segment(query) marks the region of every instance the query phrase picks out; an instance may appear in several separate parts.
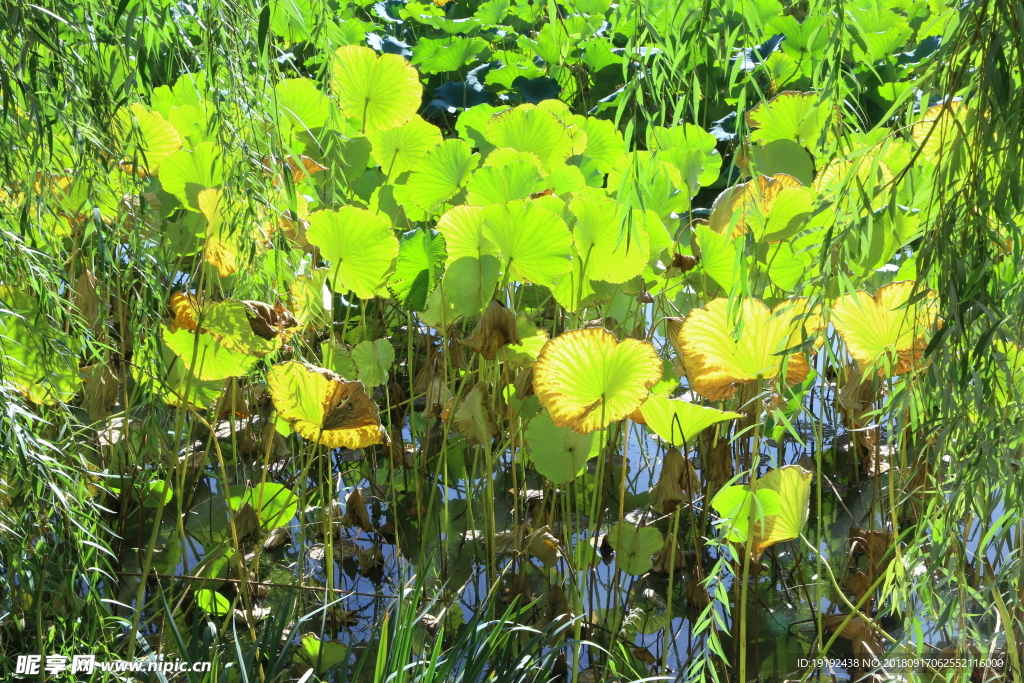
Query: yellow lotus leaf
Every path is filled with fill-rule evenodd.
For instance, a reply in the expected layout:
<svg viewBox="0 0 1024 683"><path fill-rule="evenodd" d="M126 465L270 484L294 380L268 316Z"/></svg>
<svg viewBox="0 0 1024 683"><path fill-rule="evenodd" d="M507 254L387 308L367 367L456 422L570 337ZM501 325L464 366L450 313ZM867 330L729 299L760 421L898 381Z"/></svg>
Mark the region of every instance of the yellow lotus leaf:
<svg viewBox="0 0 1024 683"><path fill-rule="evenodd" d="M764 550L774 544L795 539L799 536L808 518L809 512L810 487L812 479L812 473L798 466L790 465L771 470L763 477L756 480L755 489L759 491L767 489L779 493L779 509L773 514L767 515L755 522L752 555L755 560L759 559Z"/></svg>
<svg viewBox="0 0 1024 683"><path fill-rule="evenodd" d="M267 384L279 418L291 424L293 430L305 438L332 448L356 449L383 442L384 438L377 405L366 392L362 382L348 381L331 371L296 361L287 361L271 368L267 375Z"/></svg>
<svg viewBox="0 0 1024 683"><path fill-rule="evenodd" d="M813 211L813 196L810 190L802 185L796 178L785 174L777 174L772 176L757 176L750 181L727 189L720 194L713 204L709 218L710 228L720 234L728 234L731 238L749 232L759 241L779 241L796 233Z"/></svg>
<svg viewBox="0 0 1024 683"><path fill-rule="evenodd" d="M879 289L873 296L862 290L840 296L832 307L832 321L862 373L875 366L890 362L893 376L906 373L919 361L927 345L929 332L942 323L937 316L938 307L935 292L927 290L922 298L909 305L916 288L914 280L891 283Z"/></svg>
<svg viewBox="0 0 1024 683"><path fill-rule="evenodd" d="M964 136L968 108L961 102L957 101L931 107L926 110L923 120L913 125L911 131L911 136L920 148L923 156L933 160L937 158L942 154L950 152L955 144Z"/></svg>
<svg viewBox="0 0 1024 683"><path fill-rule="evenodd" d="M821 315L810 308L808 298L787 299L770 311L759 299L742 299L731 312L729 299L719 297L687 316L673 343L681 350L691 389L713 401L725 400L734 394L736 385L754 381L779 377L782 372L783 361L788 361L784 379L791 384L804 380L810 371L805 353L791 351L806 342L820 328Z"/></svg>
<svg viewBox="0 0 1024 683"><path fill-rule="evenodd" d="M602 328L587 328L568 331L546 343L534 367L533 386L541 404L549 413L554 424L561 427L567 426L582 434L602 429L612 422L627 417L647 398L650 388L661 380L662 366L653 346L648 342L630 339L619 342L611 332Z"/></svg>

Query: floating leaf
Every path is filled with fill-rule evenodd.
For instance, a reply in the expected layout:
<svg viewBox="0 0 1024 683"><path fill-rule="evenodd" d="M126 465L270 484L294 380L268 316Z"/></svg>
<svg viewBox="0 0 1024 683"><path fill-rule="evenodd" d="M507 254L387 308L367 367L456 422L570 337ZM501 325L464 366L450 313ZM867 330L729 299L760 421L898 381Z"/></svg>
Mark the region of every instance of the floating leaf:
<svg viewBox="0 0 1024 683"><path fill-rule="evenodd" d="M713 424L743 417L740 413L719 410L661 396L652 394L640 407L645 424L667 442L675 446L680 446L693 443L693 439L702 431Z"/></svg>
<svg viewBox="0 0 1024 683"><path fill-rule="evenodd" d="M386 220L363 209L355 207L343 207L335 211L317 211L310 215L309 226L306 236L310 244L319 247L323 256L331 263L331 275L335 291L349 289L361 298L372 298L380 288L385 277L391 269L399 250L399 244Z"/></svg>
<svg viewBox="0 0 1024 683"><path fill-rule="evenodd" d="M615 551L616 562L620 569L626 573L639 576L651 570L653 563L651 557L663 547L664 540L660 531L652 527L639 528L625 521L619 521L608 534L608 540Z"/></svg>
<svg viewBox="0 0 1024 683"><path fill-rule="evenodd" d="M582 434L602 429L612 422L628 416L645 400L651 388L662 378L661 362L651 344L633 339L617 341L614 334L602 328L586 328L566 332L548 342L544 347L535 365L533 386L542 406L547 410L556 426L569 427Z"/></svg>
<svg viewBox="0 0 1024 683"><path fill-rule="evenodd" d="M331 371L295 361L288 361L271 368L267 375L267 384L279 418L290 423L293 430L309 440L334 448L357 449L382 442L383 436L377 406L367 394L362 383L357 381L346 381Z"/></svg>
<svg viewBox="0 0 1024 683"><path fill-rule="evenodd" d="M339 643L328 641L321 641L314 633L306 633L301 640L301 648L296 650L296 658L307 665L315 668L318 674L322 674L335 667L349 661L349 651L348 647Z"/></svg>
<svg viewBox="0 0 1024 683"><path fill-rule="evenodd" d="M354 45L349 45L337 49L331 65L331 88L346 116L358 120L363 131L378 131L402 125L414 117L421 103L422 89L417 72L403 57L391 54L376 55L370 48Z"/></svg>
<svg viewBox="0 0 1024 683"><path fill-rule="evenodd" d="M735 304L735 310L730 310L730 299L718 298L691 313L680 328L676 342L683 354L683 359L692 389L712 401L723 400L732 396L737 384L778 377L782 371L783 360L789 360L785 378L790 385L806 378L809 368L805 354L795 349L804 346L820 327L820 315L809 308L809 300L802 298L787 300L770 310L758 299L745 298Z"/></svg>
<svg viewBox="0 0 1024 683"><path fill-rule="evenodd" d="M547 413L541 413L532 419L526 432L526 440L529 446L530 461L539 473L555 484L560 484L570 482L582 473L589 459L598 455L602 441L591 434L580 434L567 427L556 427Z"/></svg>
<svg viewBox="0 0 1024 683"><path fill-rule="evenodd" d="M266 529L272 529L289 524L297 510L298 498L289 488L274 482L263 482L251 488L240 486L229 487L229 503L233 509L239 510L247 504L252 506L262 527Z"/></svg>
<svg viewBox="0 0 1024 683"><path fill-rule="evenodd" d="M862 290L841 296L832 307L832 321L862 373L866 373L869 368L884 367L896 375L908 372L920 361L927 346L929 333L939 324L937 296L930 290L923 291L923 297L908 305L918 287L915 281L892 282L880 288L873 296Z"/></svg>

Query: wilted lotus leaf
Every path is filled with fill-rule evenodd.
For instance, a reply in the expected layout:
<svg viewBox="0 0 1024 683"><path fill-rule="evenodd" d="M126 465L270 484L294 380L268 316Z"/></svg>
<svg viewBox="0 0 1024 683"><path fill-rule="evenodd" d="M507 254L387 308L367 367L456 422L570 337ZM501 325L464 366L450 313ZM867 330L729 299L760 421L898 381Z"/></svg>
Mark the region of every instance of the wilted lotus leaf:
<svg viewBox="0 0 1024 683"><path fill-rule="evenodd" d="M862 290L841 296L832 307L832 322L842 337L863 375L871 368L878 367L896 376L910 371L920 359L927 346L929 333L942 323L937 314L938 306L935 293L930 290L923 292L923 297L914 297L916 281L901 281L882 286L873 296ZM912 298L918 299L908 305Z"/></svg>
<svg viewBox="0 0 1024 683"><path fill-rule="evenodd" d="M84 379L84 386L82 407L88 414L91 420L97 421L106 417L111 409L116 405L118 398L119 380L108 365L104 363L99 363L81 369Z"/></svg>
<svg viewBox="0 0 1024 683"><path fill-rule="evenodd" d="M665 539L664 545L655 559L652 570L659 573L664 573L677 572L686 565L685 556L675 535L669 534Z"/></svg>
<svg viewBox="0 0 1024 683"><path fill-rule="evenodd" d="M730 313L730 299L718 298L691 312L681 327L675 343L681 351L691 386L696 392L713 401L724 400L734 395L736 384L779 377L784 360L789 357L785 380L791 384L803 381L810 371L805 353L790 351L803 344L820 328L820 315L810 309L807 298L796 298L783 302L770 311L760 300L748 298L739 302L735 314Z"/></svg>
<svg viewBox="0 0 1024 683"><path fill-rule="evenodd" d="M625 521L621 521L612 528L607 537L615 553L616 562L620 569L626 573L634 575L642 575L653 568L652 555L660 550L663 546L663 538L661 532L653 527L639 528Z"/></svg>
<svg viewBox="0 0 1024 683"><path fill-rule="evenodd" d="M665 455L660 476L654 487L650 491L653 509L660 514L667 514L672 512L682 503L690 502L695 494L701 489L701 484L694 467L677 448L671 448Z"/></svg>
<svg viewBox="0 0 1024 683"><path fill-rule="evenodd" d="M854 657L865 661L880 657L884 651L884 647L881 643L879 634L872 624L863 617L858 615L851 617L844 627L843 624L849 615L845 614L836 614L823 617L823 626L833 632L838 632L841 637L851 641L851 647Z"/></svg>
<svg viewBox="0 0 1024 683"><path fill-rule="evenodd" d="M709 218L709 226L714 232L732 237L750 232L757 241L779 241L797 233L809 217L814 208L812 192L795 178L784 173L771 176L757 176L750 181L727 189L721 193L714 203Z"/></svg>
<svg viewBox="0 0 1024 683"><path fill-rule="evenodd" d="M0 351L4 356L3 380L11 380L21 393L34 402L51 405L59 401L66 402L75 396L81 384L77 358L58 353L61 335L53 321L43 315L36 298L0 285Z"/></svg>
<svg viewBox="0 0 1024 683"><path fill-rule="evenodd" d="M209 304L203 307L200 319L205 332L214 337L223 347L239 353L259 357L263 357L280 348L281 340L278 331L294 324L294 320L285 310L279 313L267 304L259 302L225 300Z"/></svg>
<svg viewBox="0 0 1024 683"><path fill-rule="evenodd" d="M175 332L182 328L195 333L198 329L199 305L197 298L194 294L179 291L172 294L170 302L174 317L170 325L170 331Z"/></svg>
<svg viewBox="0 0 1024 683"><path fill-rule="evenodd" d="M652 394L639 408L644 423L661 438L675 446L681 446L691 442L704 429L719 422L742 417L740 413L719 410L661 396Z"/></svg>
<svg viewBox="0 0 1024 683"><path fill-rule="evenodd" d="M530 460L539 472L555 485L571 481L581 474L590 458L595 456L600 452L601 441L590 434L580 434L567 427L556 427L547 413L541 413L532 419L526 432L526 439L529 445Z"/></svg>
<svg viewBox="0 0 1024 683"><path fill-rule="evenodd" d="M477 383L462 399L452 418L455 430L466 438L468 444L481 444L490 441L499 431L498 425L492 420L489 405L489 397L485 383Z"/></svg>
<svg viewBox="0 0 1024 683"><path fill-rule="evenodd" d="M588 328L569 331L547 342L534 367L533 386L542 406L547 410L555 426L567 426L582 434L602 429L612 422L624 418L633 412L647 396L650 388L662 378L661 362L651 344L628 338L619 343L611 332L602 328Z"/></svg>
<svg viewBox="0 0 1024 683"><path fill-rule="evenodd" d="M267 374L267 383L280 419L290 422L293 430L305 438L332 448L358 449L383 442L383 429L380 423L378 407L367 394L362 383L357 381L348 381L328 370L295 361L287 361L272 368Z"/></svg>
<svg viewBox="0 0 1024 683"><path fill-rule="evenodd" d="M493 299L470 336L460 342L481 354L486 360L493 360L499 348L509 344L522 345L520 337L515 314L498 300Z"/></svg>
<svg viewBox="0 0 1024 683"><path fill-rule="evenodd" d="M500 360L509 363L529 363L532 368L532 362L537 359L543 347L550 338L546 331L535 326L531 320L523 313L519 313L516 317L516 326L520 341L517 347L505 346L499 348L496 357Z"/></svg>
<svg viewBox="0 0 1024 683"><path fill-rule="evenodd" d="M341 520L341 524L349 526L353 526L370 533L374 530L370 520L368 511L359 488L355 488L346 499L346 511Z"/></svg>
<svg viewBox="0 0 1024 683"><path fill-rule="evenodd" d="M297 157L293 155L286 155L283 160L277 157L264 157L262 161L262 168L275 175L274 185L279 186L284 184L285 173L292 177L292 184L297 184L310 177L315 173L327 170L327 168L308 156L302 155Z"/></svg>
<svg viewBox="0 0 1024 683"><path fill-rule="evenodd" d="M560 547L556 538L550 533L550 529L546 526L533 531L525 540L525 546L530 555L541 561L545 568L551 568L557 563L558 559L561 555Z"/></svg>

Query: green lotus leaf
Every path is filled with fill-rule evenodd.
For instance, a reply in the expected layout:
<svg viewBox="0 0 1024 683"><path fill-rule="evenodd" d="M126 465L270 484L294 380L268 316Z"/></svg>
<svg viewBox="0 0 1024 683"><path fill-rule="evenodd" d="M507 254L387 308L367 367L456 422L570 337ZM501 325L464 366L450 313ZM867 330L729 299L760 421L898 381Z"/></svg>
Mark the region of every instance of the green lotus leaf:
<svg viewBox="0 0 1024 683"><path fill-rule="evenodd" d="M625 573L638 576L650 571L653 566L651 556L662 549L664 543L664 539L660 531L653 527L647 527L639 528L625 521L620 521L608 532L608 540L615 552L615 557L618 567Z"/></svg>
<svg viewBox="0 0 1024 683"><path fill-rule="evenodd" d="M327 95L320 90L315 81L307 78L293 78L280 81L275 87L278 109L291 124L298 130L314 130L324 127L330 119L332 104Z"/></svg>
<svg viewBox="0 0 1024 683"><path fill-rule="evenodd" d="M640 274L647 265L650 253L650 241L646 230L634 224L632 214L620 211L619 206L613 199L607 199L600 202L582 198L573 200L570 204L570 209L576 217L573 233L577 253L584 264L586 276L590 279L606 281L615 284L623 283Z"/></svg>
<svg viewBox="0 0 1024 683"><path fill-rule="evenodd" d="M372 298L380 288L398 255L399 244L386 220L363 209L355 207L343 207L335 211L321 210L310 215L306 238L310 244L319 247L323 256L331 265L332 286L335 291L353 290L359 298Z"/></svg>
<svg viewBox="0 0 1024 683"><path fill-rule="evenodd" d="M798 466L791 465L774 469L755 481L754 487L760 500L764 492L771 491L777 494L779 499L779 509L773 513L767 515L756 523L754 528L753 559L757 560L766 548L780 542L796 539L803 530L809 515L809 502L812 473Z"/></svg>
<svg viewBox="0 0 1024 683"><path fill-rule="evenodd" d="M649 151L637 151L624 155L609 173L607 179L608 193L613 193L619 202L633 209L653 210L660 218L668 220L672 213L681 213L687 211L690 206L689 190L678 169L670 162L661 160Z"/></svg>
<svg viewBox="0 0 1024 683"><path fill-rule="evenodd" d="M918 214L895 210L883 209L868 216L861 224L861 230L854 229L847 233L847 242L853 255L853 263L861 275L865 276L889 263L897 251L917 237L920 233L920 218Z"/></svg>
<svg viewBox="0 0 1024 683"><path fill-rule="evenodd" d="M621 132L612 121L590 117L576 115L572 117L572 121L580 130L584 131L587 137L587 142L582 152L582 156L591 159L602 174L608 173L626 152L626 146ZM616 57L616 64L620 63Z"/></svg>
<svg viewBox="0 0 1024 683"><path fill-rule="evenodd" d="M550 169L545 178L546 190L550 190L555 195L567 195L580 192L586 187L586 178L578 167L571 165L556 165Z"/></svg>
<svg viewBox="0 0 1024 683"><path fill-rule="evenodd" d="M712 499L711 504L722 520L721 526L725 529L724 538L735 543L745 543L749 535L752 515L756 524L760 524L771 515L775 515L782 509L779 493L766 488L753 493L748 486L735 485L722 488Z"/></svg>
<svg viewBox="0 0 1024 683"><path fill-rule="evenodd" d="M157 113L148 111L142 104L135 103L119 114L119 120L123 134L127 137L131 131L131 121L133 117L138 129L138 143L139 159L149 173L156 173L164 159L182 149L182 140L174 126Z"/></svg>
<svg viewBox="0 0 1024 683"><path fill-rule="evenodd" d="M328 342L321 344L321 350L323 365L338 375L343 379L348 378L356 378L358 374L358 369L352 357L352 352L346 345L335 342Z"/></svg>
<svg viewBox="0 0 1024 683"><path fill-rule="evenodd" d="M198 589L195 594L196 604L206 613L216 616L222 616L228 614L231 610L231 602L224 596L210 589Z"/></svg>
<svg viewBox="0 0 1024 683"><path fill-rule="evenodd" d="M554 484L569 483L583 472L589 459L598 455L602 441L591 434L580 434L567 427L555 426L548 414L542 412L531 420L525 436L529 448L530 460L538 472Z"/></svg>
<svg viewBox="0 0 1024 683"><path fill-rule="evenodd" d="M454 138L446 140L429 151L423 159L418 162L407 181L407 192L410 199L426 211L431 212L439 205L451 198L466 185L479 162L479 157L473 154L470 145L461 139Z"/></svg>
<svg viewBox="0 0 1024 683"><path fill-rule="evenodd" d="M510 202L504 205L492 205L484 208L484 236L497 246L506 271L511 271L519 281L536 283L548 286L553 285L558 276L571 268L570 253L571 235L566 224L558 215L527 200Z"/></svg>
<svg viewBox="0 0 1024 683"><path fill-rule="evenodd" d="M543 189L543 180L541 174L529 161L517 160L506 164L500 167L486 166L475 171L467 186L467 203L479 206L486 206L494 204L506 204L514 201L527 199L533 194Z"/></svg>
<svg viewBox="0 0 1024 683"><path fill-rule="evenodd" d="M854 27L859 40L854 40L854 54L857 60L871 63L895 54L903 48L914 31L910 26L906 18L884 6L872 3L867 6L858 2L845 11L850 24Z"/></svg>
<svg viewBox="0 0 1024 683"><path fill-rule="evenodd" d="M450 302L458 313L468 318L479 315L491 301L501 273L501 264L497 257L489 255L483 255L479 258L464 256L449 264L445 272L441 283L446 300Z"/></svg>
<svg viewBox="0 0 1024 683"><path fill-rule="evenodd" d="M538 328L524 313L519 313L516 317L517 332L520 340L520 345L507 345L500 348L495 356L500 360L509 363L531 363L535 361L549 339L549 334L545 330Z"/></svg>
<svg viewBox="0 0 1024 683"><path fill-rule="evenodd" d="M276 335L271 339L267 339L255 333L249 321L255 316L242 301L226 300L203 306L202 326L206 332L213 336L221 346L235 352L258 357L263 357L277 350L281 343L280 335Z"/></svg>
<svg viewBox="0 0 1024 683"><path fill-rule="evenodd" d="M473 16L485 25L493 25L500 24L507 14L510 7L510 0L489 0L486 2L480 3Z"/></svg>
<svg viewBox="0 0 1024 683"><path fill-rule="evenodd" d="M548 110L531 105L525 104L495 115L488 121L486 131L487 140L497 147L508 147L521 151L534 153L546 167L565 162L572 155L581 154L586 147L587 135L582 129L574 125L567 126L557 115Z"/></svg>
<svg viewBox="0 0 1024 683"><path fill-rule="evenodd" d="M447 249L447 266L465 257L480 259L485 255L498 256L498 247L484 235L485 214L481 207L460 205L454 207L441 216L437 223L437 230L444 236Z"/></svg>
<svg viewBox="0 0 1024 683"><path fill-rule="evenodd" d="M440 277L441 270L446 259L445 240L442 234L435 231L413 230L403 235L400 241L396 269L388 284L388 288L396 299L403 303L404 307L414 311L425 310L427 298Z"/></svg>
<svg viewBox="0 0 1024 683"><path fill-rule="evenodd" d="M351 352L352 359L355 363L359 371L358 378L366 387L373 387L382 385L388 380L388 371L395 359L395 350L386 339L379 339L374 341L363 341L356 345Z"/></svg>
<svg viewBox="0 0 1024 683"><path fill-rule="evenodd" d="M279 418L291 424L292 430L309 440L333 448L357 449L383 442L383 433L377 406L367 394L363 384L357 381L346 381L331 371L294 361L289 361L272 367L267 374L267 385Z"/></svg>
<svg viewBox="0 0 1024 683"><path fill-rule="evenodd" d="M141 385L150 387L150 391L158 396L169 405L177 405L189 404L201 409L210 409L216 404L225 388L225 379L209 380L201 380L191 372L183 359L173 352L162 338L158 338L155 343L159 346L156 352L147 344L137 349L133 362L132 373L135 381ZM179 330L177 334L190 334L184 330ZM182 335L182 342L187 343L195 340L186 340Z"/></svg>
<svg viewBox="0 0 1024 683"><path fill-rule="evenodd" d="M810 368L805 353L793 351L807 344L821 326L820 314L811 308L808 298L796 298L784 301L770 311L760 300L747 298L731 304L728 298L718 298L687 316L673 341L680 351L692 389L712 401L725 400L733 395L737 384L779 377L786 360L785 380L790 384L805 380Z"/></svg>
<svg viewBox="0 0 1024 683"><path fill-rule="evenodd" d="M748 182L730 188L721 193L713 204L709 221L711 229L721 234L727 234L733 237L750 232L755 240L771 242L785 239L799 232L810 218L815 206L812 192L793 177L781 174L774 176L758 176Z"/></svg>
<svg viewBox="0 0 1024 683"><path fill-rule="evenodd" d="M405 172L413 169L419 161L425 157L427 153L441 143L440 129L428 123L418 116L414 116L408 122L391 128L368 130L367 136L371 143L374 159L384 173L393 179Z"/></svg>
<svg viewBox="0 0 1024 683"><path fill-rule="evenodd" d="M593 281L587 275L584 262L580 259L574 244L571 249L572 259L572 268L567 272L560 275L551 289L554 298L562 307L571 312L576 312L587 306L592 304L597 294Z"/></svg>
<svg viewBox="0 0 1024 683"><path fill-rule="evenodd" d="M230 349L217 342L213 336L203 333L195 334L183 328L173 332L165 326L162 330L162 339L182 362L185 368L189 369L199 380L212 381L247 375L257 361L256 357Z"/></svg>
<svg viewBox="0 0 1024 683"><path fill-rule="evenodd" d="M295 658L307 666L315 667L317 674L323 674L331 669L348 661L350 652L347 646L336 642L328 641L321 641L314 633L308 633L302 636L300 649L296 649Z"/></svg>
<svg viewBox="0 0 1024 683"><path fill-rule="evenodd" d="M641 405L640 411L647 427L667 442L675 446L683 446L689 443L702 431L713 424L742 417L740 413L719 410L653 394Z"/></svg>
<svg viewBox="0 0 1024 683"><path fill-rule="evenodd" d="M586 328L568 331L546 343L534 367L534 391L556 426L567 426L582 434L602 429L612 422L628 416L647 398L650 388L661 379L662 365L651 343L628 338L619 343L613 333L601 328Z"/></svg>
<svg viewBox="0 0 1024 683"><path fill-rule="evenodd" d="M167 120L174 128L182 139L185 149L192 149L203 143L215 141L215 119L213 115L212 106L209 102L200 101L196 104L189 104L172 107L167 114Z"/></svg>
<svg viewBox="0 0 1024 683"><path fill-rule="evenodd" d="M817 253L820 249L801 246L804 240L794 240L780 242L770 245L765 259L768 266L768 274L772 283L784 291L791 291L800 283L818 274L819 270L818 257ZM818 238L812 237L816 243Z"/></svg>
<svg viewBox="0 0 1024 683"><path fill-rule="evenodd" d="M33 402L47 405L70 401L79 390L81 383L77 357L59 353L58 346L65 341L51 320L43 316L36 298L0 285L0 316L0 352L3 356L3 369L0 379L11 379L20 392Z"/></svg>
<svg viewBox="0 0 1024 683"><path fill-rule="evenodd" d="M422 50L422 55L418 61L415 48L413 62L417 65L422 73L429 74L459 71L466 65L473 61L477 54L488 47L488 43L481 38L456 37L451 39L441 40L422 39L418 42L416 48ZM429 45L429 50L422 49Z"/></svg>
<svg viewBox="0 0 1024 683"><path fill-rule="evenodd" d="M913 281L892 282L880 288L873 296L862 290L843 295L832 306L832 323L843 339L862 373L866 375L870 368L887 369L893 376L909 372L922 358L932 331L940 325L937 296L933 290L922 290L923 296L910 303L917 289L917 283Z"/></svg>
<svg viewBox="0 0 1024 683"><path fill-rule="evenodd" d="M163 190L173 195L187 208L194 211L200 211L198 200L201 190L220 187L223 183L222 166L220 155L220 148L215 142L204 142L197 145L192 151L181 150L169 155L162 161L159 176Z"/></svg>
<svg viewBox="0 0 1024 683"><path fill-rule="evenodd" d="M818 147L820 137L828 116L830 107L828 102L820 102L818 93L806 93L787 91L779 94L770 101L760 103L747 113L747 125L754 130L750 135L750 141L764 145L775 140L786 139L793 140L802 146L813 150Z"/></svg>
<svg viewBox="0 0 1024 683"><path fill-rule="evenodd" d="M779 139L770 142L763 146L759 145L751 145L751 155L754 167L759 175L774 176L778 174L784 174L795 178L805 186L810 186L813 180L814 172L814 163L812 158L806 150L796 142L790 139Z"/></svg>
<svg viewBox="0 0 1024 683"><path fill-rule="evenodd" d="M411 120L421 105L422 89L417 72L403 57L393 54L383 54L378 57L370 48L358 45L349 45L337 49L331 64L331 88L346 117L356 119L364 132L380 131L399 126Z"/></svg>
<svg viewBox="0 0 1024 683"><path fill-rule="evenodd" d="M496 106L485 103L473 106L459 114L456 121L456 130L461 138L472 143L473 147L477 148L482 156L487 155L496 147L486 140L486 132L488 123L495 114L508 110L508 106ZM496 70L492 70L488 75L493 74Z"/></svg>
<svg viewBox="0 0 1024 683"><path fill-rule="evenodd" d="M256 512L261 526L265 529L272 529L287 525L295 515L298 507L298 497L288 488L278 483L272 482L262 482L251 488L243 486L230 486L228 504L236 511L246 504L250 504Z"/></svg>
<svg viewBox="0 0 1024 683"><path fill-rule="evenodd" d="M725 293L731 292L734 282L745 278L747 260L744 250L744 239L734 238L713 231L708 225L698 224L696 228L696 239L700 249L700 266L703 272L722 288Z"/></svg>

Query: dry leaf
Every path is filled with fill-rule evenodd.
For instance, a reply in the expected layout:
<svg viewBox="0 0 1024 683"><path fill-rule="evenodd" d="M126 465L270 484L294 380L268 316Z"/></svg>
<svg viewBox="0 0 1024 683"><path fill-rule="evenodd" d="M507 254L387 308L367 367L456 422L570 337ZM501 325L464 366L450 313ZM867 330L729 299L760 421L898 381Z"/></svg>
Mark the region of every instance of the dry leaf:
<svg viewBox="0 0 1024 683"><path fill-rule="evenodd" d="M485 384L479 381L462 400L453 416L453 425L456 431L464 436L468 444L482 444L488 442L499 433L499 427L491 418L488 405L489 397Z"/></svg>
<svg viewBox="0 0 1024 683"><path fill-rule="evenodd" d="M868 578L873 580L882 574L894 557L893 553L886 554L895 541L892 532L874 530L870 531L855 527L851 527L849 537L851 546L850 551L853 557L863 553L868 559L869 570Z"/></svg>
<svg viewBox="0 0 1024 683"><path fill-rule="evenodd" d="M291 532L289 527L279 527L272 530L264 541L263 546L264 550L272 550L277 548L286 543L291 541Z"/></svg>
<svg viewBox="0 0 1024 683"><path fill-rule="evenodd" d="M541 527L528 536L525 544L528 551L531 555L541 561L545 568L550 568L556 564L561 554L560 547L557 540L550 532L549 527Z"/></svg>
<svg viewBox="0 0 1024 683"><path fill-rule="evenodd" d="M471 335L465 339L461 343L478 352L487 360L493 360L498 349L508 344L522 345L514 313L503 304L496 299L491 301Z"/></svg>
<svg viewBox="0 0 1024 683"><path fill-rule="evenodd" d="M372 532L373 528L370 520L368 511L359 488L355 488L348 496L346 500L346 512L340 521L344 525L357 527L366 532Z"/></svg>
<svg viewBox="0 0 1024 683"><path fill-rule="evenodd" d="M653 509L660 514L668 514L676 510L681 503L689 503L695 493L701 490L700 480L693 466L682 454L677 448L671 448L665 456L660 476L656 484L650 491Z"/></svg>
<svg viewBox="0 0 1024 683"><path fill-rule="evenodd" d="M105 419L118 400L119 379L106 364L101 363L82 368L81 372L85 375L84 379L82 408L88 413L90 419L94 421Z"/></svg>
<svg viewBox="0 0 1024 683"><path fill-rule="evenodd" d="M76 281L74 290L73 303L90 327L94 329L103 321L104 313L102 302L97 292L98 282L94 275L87 269L82 271Z"/></svg>

